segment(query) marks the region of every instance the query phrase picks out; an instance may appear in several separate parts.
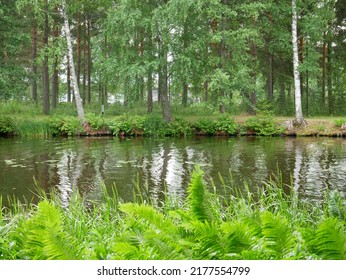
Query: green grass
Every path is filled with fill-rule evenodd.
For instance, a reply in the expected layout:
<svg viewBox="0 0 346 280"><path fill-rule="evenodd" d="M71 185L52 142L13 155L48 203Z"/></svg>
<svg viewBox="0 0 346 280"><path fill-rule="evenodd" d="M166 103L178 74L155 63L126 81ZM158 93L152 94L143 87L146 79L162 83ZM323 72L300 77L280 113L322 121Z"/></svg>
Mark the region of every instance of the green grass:
<svg viewBox="0 0 346 280"><path fill-rule="evenodd" d="M18 202L10 209L4 209L0 217L0 259L130 259L139 260L186 259L262 259L346 259L346 220L345 199L337 192L326 193L321 204L311 204L300 200L292 188L290 194L284 194L280 181L276 182L271 181L263 185L256 196L245 189L241 192L232 188L233 193L239 195L216 195L205 182L203 173L197 166L192 174L188 189L188 195L184 201L178 201L173 198L167 198L160 207L145 203L146 199L141 199L133 203L120 203L115 189L109 196L102 185L103 198L99 201L87 202L77 193L73 194L67 207L62 207L58 194L52 194L49 199L44 194L37 206L32 204L23 205Z"/></svg>

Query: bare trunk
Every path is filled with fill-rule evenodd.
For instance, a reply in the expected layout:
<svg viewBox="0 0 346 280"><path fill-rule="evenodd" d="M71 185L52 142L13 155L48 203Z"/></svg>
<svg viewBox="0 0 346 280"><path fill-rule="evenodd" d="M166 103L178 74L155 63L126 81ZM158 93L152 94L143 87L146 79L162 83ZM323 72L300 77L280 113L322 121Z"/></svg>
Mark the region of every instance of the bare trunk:
<svg viewBox="0 0 346 280"><path fill-rule="evenodd" d="M71 81L70 66L69 68L70 62L68 57L67 65L68 63L67 68L67 102L71 102Z"/></svg>
<svg viewBox="0 0 346 280"><path fill-rule="evenodd" d="M321 94L322 100L322 104L324 108L325 103L326 91L326 60L327 46L325 37L326 37L324 33L324 40L322 50L322 85L322 96Z"/></svg>
<svg viewBox="0 0 346 280"><path fill-rule="evenodd" d="M57 107L58 99L59 78L58 63L59 61L58 56L56 53L54 56L53 68L52 87L52 107L55 108ZM56 45L59 36L59 32L58 25L57 17L55 14L54 21L53 33L54 37L54 42ZM58 10L57 6L55 6L54 10L57 14Z"/></svg>
<svg viewBox="0 0 346 280"><path fill-rule="evenodd" d="M84 110L82 103L81 97L80 96L77 78L73 61L73 55L72 42L69 24L67 15L66 10L66 1L62 0L62 15L64 19L64 24L65 34L67 42L68 56L70 64L69 66L70 68L71 76L73 84L74 92L78 116L82 125L86 124L85 123L85 119Z"/></svg>
<svg viewBox="0 0 346 280"><path fill-rule="evenodd" d="M147 85L147 109L148 113L151 113L153 110L153 99L152 90L153 84L152 73L151 69L148 70Z"/></svg>
<svg viewBox="0 0 346 280"><path fill-rule="evenodd" d="M304 120L302 111L301 98L301 93L300 76L298 67L299 67L298 47L297 24L297 13L296 0L292 0L292 34L293 56L293 63L294 81L295 103L295 123L299 126L303 125L304 124Z"/></svg>
<svg viewBox="0 0 346 280"><path fill-rule="evenodd" d="M269 63L268 80L268 99L271 101L273 101L274 98L273 93L273 61L274 57L272 53L270 53L269 56Z"/></svg>
<svg viewBox="0 0 346 280"><path fill-rule="evenodd" d="M88 37L88 41L87 51L88 55L87 70L87 96L88 104L92 103L91 102L91 61L92 63L91 56L91 21L89 18L88 23L88 31L87 29Z"/></svg>
<svg viewBox="0 0 346 280"><path fill-rule="evenodd" d="M37 104L38 103L37 84L37 79L36 81L37 75L37 67L36 63L37 53L37 29L36 22L32 28L32 71L33 78L32 79L32 97L33 101Z"/></svg>
<svg viewBox="0 0 346 280"><path fill-rule="evenodd" d="M42 72L43 92L43 113L47 115L49 114L50 110L50 101L49 94L50 96L49 87L49 76L48 55L48 41L49 29L48 8L48 1L46 0L45 3L45 10L44 31L43 39L45 51L42 67Z"/></svg>
<svg viewBox="0 0 346 280"><path fill-rule="evenodd" d="M327 52L327 84L328 98L328 102L329 114L331 115L333 112L334 106L333 102L332 89L332 71L331 54L332 56L331 50L332 44L330 40L328 41Z"/></svg>

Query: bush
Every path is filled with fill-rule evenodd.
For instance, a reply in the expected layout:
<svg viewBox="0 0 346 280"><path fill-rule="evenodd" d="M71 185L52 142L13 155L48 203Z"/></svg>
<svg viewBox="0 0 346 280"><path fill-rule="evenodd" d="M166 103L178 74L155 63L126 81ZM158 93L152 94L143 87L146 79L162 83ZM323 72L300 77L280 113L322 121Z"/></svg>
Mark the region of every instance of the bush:
<svg viewBox="0 0 346 280"><path fill-rule="evenodd" d="M87 114L86 117L86 122L89 123L90 127L94 130L98 130L107 129L108 127L108 126L105 122L104 117L100 115L91 114Z"/></svg>
<svg viewBox="0 0 346 280"><path fill-rule="evenodd" d="M110 123L109 127L112 131L113 135L117 136L121 134L128 135L141 135L143 134L143 130L145 119L145 117L139 116L128 117L124 115L120 116L118 116L113 119Z"/></svg>
<svg viewBox="0 0 346 280"><path fill-rule="evenodd" d="M15 134L16 130L16 127L14 122L11 118L3 116L0 116L0 136L7 136Z"/></svg>
<svg viewBox="0 0 346 280"><path fill-rule="evenodd" d="M187 121L183 119L176 118L174 121L169 124L170 135L175 136L186 136L190 134L192 129L191 126L191 124Z"/></svg>
<svg viewBox="0 0 346 280"><path fill-rule="evenodd" d="M49 123L49 129L50 133L54 136L72 136L78 134L81 130L81 126L78 118L76 117L63 117L59 116L61 117L54 117Z"/></svg>
<svg viewBox="0 0 346 280"><path fill-rule="evenodd" d="M160 116L155 115L151 115L144 119L143 126L144 134L146 135L159 136L164 136L169 134L169 124L163 120Z"/></svg>
<svg viewBox="0 0 346 280"><path fill-rule="evenodd" d="M201 119L197 121L196 121L193 127L196 131L197 135L199 133L210 135L214 135L216 131L216 127L214 121L209 119Z"/></svg>
<svg viewBox="0 0 346 280"><path fill-rule="evenodd" d="M234 120L235 119L231 119L224 116L218 118L215 124L215 127L216 131L225 132L231 135L235 135L237 133L238 125Z"/></svg>
<svg viewBox="0 0 346 280"><path fill-rule="evenodd" d="M268 114L263 114L265 115L260 115L255 117L251 117L246 120L243 126L242 133L242 134L246 134L250 132L250 134L254 134L262 136L270 136L277 135L283 133L284 129L284 127L282 127L276 124L273 117L272 116Z"/></svg>
<svg viewBox="0 0 346 280"><path fill-rule="evenodd" d="M346 123L346 119L338 119L334 121L334 125L339 128L341 128L342 125Z"/></svg>

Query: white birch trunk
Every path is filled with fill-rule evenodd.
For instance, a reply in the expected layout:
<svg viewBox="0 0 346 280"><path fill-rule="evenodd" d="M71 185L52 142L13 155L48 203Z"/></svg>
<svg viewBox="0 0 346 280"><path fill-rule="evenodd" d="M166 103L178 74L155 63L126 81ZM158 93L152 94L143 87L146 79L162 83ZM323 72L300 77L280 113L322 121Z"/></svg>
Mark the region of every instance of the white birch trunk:
<svg viewBox="0 0 346 280"><path fill-rule="evenodd" d="M299 66L298 49L297 25L297 11L296 0L292 0L292 34L293 56L293 64L294 80L295 102L295 123L299 126L303 125L304 121L302 110L301 97L301 93L300 76L298 66Z"/></svg>
<svg viewBox="0 0 346 280"><path fill-rule="evenodd" d="M82 125L86 124L85 123L85 119L84 110L82 103L82 100L80 96L77 78L76 75L74 64L73 55L72 43L70 29L69 23L66 11L66 1L62 0L61 8L62 10L62 14L64 21L65 37L66 35L68 54L67 52L69 64L72 82L73 84L75 99L77 109L77 113Z"/></svg>

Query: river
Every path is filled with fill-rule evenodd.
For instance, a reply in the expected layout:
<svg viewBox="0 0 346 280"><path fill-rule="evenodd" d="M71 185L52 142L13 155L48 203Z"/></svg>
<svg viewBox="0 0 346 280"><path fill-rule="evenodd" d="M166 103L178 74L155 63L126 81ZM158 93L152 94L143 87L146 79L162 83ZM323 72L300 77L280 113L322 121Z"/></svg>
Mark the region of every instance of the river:
<svg viewBox="0 0 346 280"><path fill-rule="evenodd" d="M122 201L132 201L137 186L154 200L163 199L163 193L181 198L185 196L191 172L195 165L199 164L204 171L208 182L213 181L217 191L223 192L221 176L225 185L244 188L244 181L255 194L258 187L281 171L283 184L291 184L299 193L300 197L312 200L320 200L327 189L337 189L346 195L346 140L339 138L301 138L279 137L268 138L254 137L240 137L228 138L210 137L176 139L158 138L109 138L47 139L24 139L20 138L0 139L0 194L5 202L8 196L35 202L34 188L35 183L47 193L53 190L58 192L63 203L67 204L72 191L76 188L86 198L92 200L99 199L101 194L101 184L104 183L109 188L114 184Z"/></svg>

